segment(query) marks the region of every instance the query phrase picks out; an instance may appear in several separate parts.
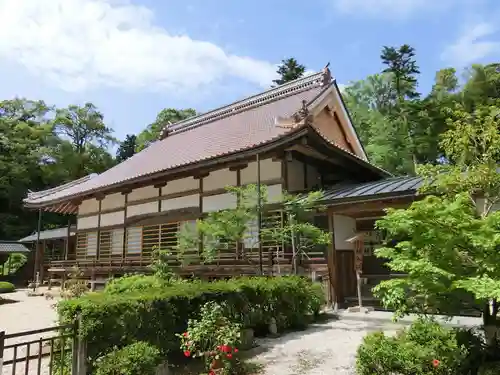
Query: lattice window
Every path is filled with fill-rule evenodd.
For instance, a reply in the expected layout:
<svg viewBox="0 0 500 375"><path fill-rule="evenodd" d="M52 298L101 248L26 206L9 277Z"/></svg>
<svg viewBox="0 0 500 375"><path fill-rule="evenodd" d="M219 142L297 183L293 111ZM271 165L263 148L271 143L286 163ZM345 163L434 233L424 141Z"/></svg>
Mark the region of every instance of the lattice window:
<svg viewBox="0 0 500 375"><path fill-rule="evenodd" d="M177 245L178 241L177 238L181 223L177 222L162 224L160 230L160 249L173 251L173 250Z"/></svg>
<svg viewBox="0 0 500 375"><path fill-rule="evenodd" d="M87 249L86 253L88 257L89 256L93 257L97 255L97 243L98 239L97 232L88 232L87 235Z"/></svg>
<svg viewBox="0 0 500 375"><path fill-rule="evenodd" d="M78 232L76 238L76 255L77 259L81 259L86 257L87 253L87 233L85 232Z"/></svg>
<svg viewBox="0 0 500 375"><path fill-rule="evenodd" d="M142 227L127 227L126 250L126 255L134 255L141 254L142 244Z"/></svg>
<svg viewBox="0 0 500 375"><path fill-rule="evenodd" d="M159 250L160 246L160 225L149 225L143 227L142 232L142 250L143 256L147 257L152 255L155 250Z"/></svg>
<svg viewBox="0 0 500 375"><path fill-rule="evenodd" d="M106 231L101 231L99 237L99 259L107 259L110 257L111 253L111 244L112 232L108 230Z"/></svg>
<svg viewBox="0 0 500 375"><path fill-rule="evenodd" d="M122 255L123 251L124 235L124 230L125 229L121 228L119 229L115 229L112 231L111 246L111 254L114 255Z"/></svg>

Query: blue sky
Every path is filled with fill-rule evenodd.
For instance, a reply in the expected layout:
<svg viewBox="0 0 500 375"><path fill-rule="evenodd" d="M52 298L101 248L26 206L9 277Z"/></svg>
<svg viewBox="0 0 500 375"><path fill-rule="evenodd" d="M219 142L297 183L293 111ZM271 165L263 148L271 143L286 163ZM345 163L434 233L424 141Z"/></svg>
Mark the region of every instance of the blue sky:
<svg viewBox="0 0 500 375"><path fill-rule="evenodd" d="M346 84L382 70L379 55L383 45L396 46L407 43L416 48L418 63L421 69L420 88L423 93L430 88L436 70L450 65L460 70L472 63L500 61L500 1L494 0L272 0L0 0L0 68L3 73L0 88L0 99L7 99L15 96L44 100L48 103L62 106L90 101L98 106L118 137L137 132L153 121L158 111L165 107L187 108L192 107L199 111L205 111L267 88L274 77L276 66L283 58L294 56L310 70L318 71L329 61L331 70L339 83Z"/></svg>

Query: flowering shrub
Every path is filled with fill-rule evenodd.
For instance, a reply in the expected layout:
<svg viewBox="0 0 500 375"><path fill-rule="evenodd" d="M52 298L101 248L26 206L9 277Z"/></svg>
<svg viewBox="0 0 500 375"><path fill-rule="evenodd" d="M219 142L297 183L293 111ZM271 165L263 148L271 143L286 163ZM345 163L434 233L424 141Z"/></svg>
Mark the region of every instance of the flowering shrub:
<svg viewBox="0 0 500 375"><path fill-rule="evenodd" d="M454 375L469 374L474 364L478 366L480 362L475 356L474 349L470 343L472 339L467 332L445 327L434 321L421 319L413 323L408 329L404 329L394 336L386 336L381 332L376 332L366 336L357 352L357 375L385 375L389 374L410 375Z"/></svg>
<svg viewBox="0 0 500 375"><path fill-rule="evenodd" d="M177 334L181 341L181 349L186 357L203 358L209 375L231 375L236 373L239 367L238 352L237 346L240 341L240 337L241 325L232 322L224 315L224 307L214 302L209 302L201 307L201 316L199 320L189 320L187 331L182 334Z"/></svg>

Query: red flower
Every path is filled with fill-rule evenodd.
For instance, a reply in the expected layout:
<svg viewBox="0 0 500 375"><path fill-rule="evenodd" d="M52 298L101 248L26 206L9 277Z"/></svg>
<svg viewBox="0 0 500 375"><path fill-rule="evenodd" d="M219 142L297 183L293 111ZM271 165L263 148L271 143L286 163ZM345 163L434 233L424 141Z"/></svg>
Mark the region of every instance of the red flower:
<svg viewBox="0 0 500 375"><path fill-rule="evenodd" d="M236 353L238 353L239 350L236 348L234 348L233 352Z"/></svg>
<svg viewBox="0 0 500 375"><path fill-rule="evenodd" d="M191 354L189 350L188 350L184 351L185 358L186 357L190 357Z"/></svg>
<svg viewBox="0 0 500 375"><path fill-rule="evenodd" d="M217 348L217 349L222 351L222 347L224 347L222 345L218 345Z"/></svg>
<svg viewBox="0 0 500 375"><path fill-rule="evenodd" d="M209 375L215 375L215 372L212 370L210 370L208 374Z"/></svg>
<svg viewBox="0 0 500 375"><path fill-rule="evenodd" d="M228 353L227 356L228 359L232 359L232 354L230 353Z"/></svg>
<svg viewBox="0 0 500 375"><path fill-rule="evenodd" d="M436 368L440 365L440 361L436 359L435 358L432 362L433 366Z"/></svg>
<svg viewBox="0 0 500 375"><path fill-rule="evenodd" d="M184 337L188 337L189 336L188 332L184 332L183 335Z"/></svg>
<svg viewBox="0 0 500 375"><path fill-rule="evenodd" d="M231 350L230 346L226 345L222 345L220 349L223 352L227 353L231 351Z"/></svg>

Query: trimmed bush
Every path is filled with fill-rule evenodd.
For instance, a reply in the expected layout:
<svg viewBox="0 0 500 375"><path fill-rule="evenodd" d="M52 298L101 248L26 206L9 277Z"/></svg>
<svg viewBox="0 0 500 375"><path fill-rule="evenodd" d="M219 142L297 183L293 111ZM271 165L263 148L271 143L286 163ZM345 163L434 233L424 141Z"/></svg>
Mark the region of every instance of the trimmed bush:
<svg viewBox="0 0 500 375"><path fill-rule="evenodd" d="M119 294L137 291L144 291L155 288L163 288L167 283L163 280L154 276L138 275L127 275L112 280L106 284L104 292L108 294Z"/></svg>
<svg viewBox="0 0 500 375"><path fill-rule="evenodd" d="M356 366L358 375L384 375L388 374L411 375L424 375L431 374L452 375L469 374L472 366L476 366L476 370L480 363L476 347L468 345L481 341L473 336L472 332L444 327L435 321L420 319L415 322L407 329L401 331L393 337L386 337L383 332L371 333L364 338L362 345L358 348Z"/></svg>
<svg viewBox="0 0 500 375"><path fill-rule="evenodd" d="M155 375L157 367L162 361L162 357L159 349L145 342L138 342L119 349L114 350L100 358L96 361L95 374L98 375Z"/></svg>
<svg viewBox="0 0 500 375"><path fill-rule="evenodd" d="M15 291L15 287L12 283L8 282L0 282L0 293L8 293L13 292Z"/></svg>
<svg viewBox="0 0 500 375"><path fill-rule="evenodd" d="M72 322L79 314L82 320L81 335L88 343L88 353L91 363L97 358L106 354L115 347L120 347L139 341L145 341L159 348L165 355L181 355L176 334L184 332L187 327L188 319L197 319L201 308L208 300L223 304L228 307L227 315L236 323L241 323L244 327L262 331L262 327L267 327L271 318L275 319L280 330L304 327L316 311L319 299L318 290L310 280L300 277L291 276L270 278L262 277L233 279L228 281L175 283L169 286L119 294L101 293L90 293L81 298L60 302L58 308L61 324Z"/></svg>

